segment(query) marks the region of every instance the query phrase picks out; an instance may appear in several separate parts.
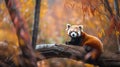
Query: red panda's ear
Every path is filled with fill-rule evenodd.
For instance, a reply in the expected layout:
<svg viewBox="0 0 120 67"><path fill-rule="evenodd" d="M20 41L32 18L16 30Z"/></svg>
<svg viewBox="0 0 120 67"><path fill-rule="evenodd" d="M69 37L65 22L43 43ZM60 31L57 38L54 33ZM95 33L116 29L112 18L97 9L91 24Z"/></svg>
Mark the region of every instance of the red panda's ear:
<svg viewBox="0 0 120 67"><path fill-rule="evenodd" d="M68 24L66 26L66 30L68 30L71 26L72 25Z"/></svg>
<svg viewBox="0 0 120 67"><path fill-rule="evenodd" d="M83 31L83 25L79 25L80 30Z"/></svg>

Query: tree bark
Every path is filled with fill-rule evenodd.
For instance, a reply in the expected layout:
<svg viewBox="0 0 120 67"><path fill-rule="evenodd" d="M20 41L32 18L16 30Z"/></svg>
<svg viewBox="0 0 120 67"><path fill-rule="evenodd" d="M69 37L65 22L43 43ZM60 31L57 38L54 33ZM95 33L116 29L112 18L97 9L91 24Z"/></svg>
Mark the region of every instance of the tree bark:
<svg viewBox="0 0 120 67"><path fill-rule="evenodd" d="M18 0L5 0L6 5L8 9L8 11L10 15L12 21L16 30L17 35L19 43L19 46L21 50L22 54L20 55L19 56L19 60L18 58L19 64L19 66L22 67L32 67L30 66L35 67L37 66L36 62L35 53L34 55L34 50L32 48L30 37L29 33L28 32L26 22L23 17L20 13L18 9L19 5Z"/></svg>

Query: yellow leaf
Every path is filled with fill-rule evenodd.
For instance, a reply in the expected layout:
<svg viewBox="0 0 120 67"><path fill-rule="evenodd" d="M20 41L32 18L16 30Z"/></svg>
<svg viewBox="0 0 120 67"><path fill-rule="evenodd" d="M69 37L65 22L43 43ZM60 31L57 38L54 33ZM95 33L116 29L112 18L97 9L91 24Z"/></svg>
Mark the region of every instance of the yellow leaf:
<svg viewBox="0 0 120 67"><path fill-rule="evenodd" d="M115 31L117 32L115 33L118 38L120 34L120 32L119 31Z"/></svg>
<svg viewBox="0 0 120 67"><path fill-rule="evenodd" d="M85 67L96 67L94 65L90 64L85 64Z"/></svg>

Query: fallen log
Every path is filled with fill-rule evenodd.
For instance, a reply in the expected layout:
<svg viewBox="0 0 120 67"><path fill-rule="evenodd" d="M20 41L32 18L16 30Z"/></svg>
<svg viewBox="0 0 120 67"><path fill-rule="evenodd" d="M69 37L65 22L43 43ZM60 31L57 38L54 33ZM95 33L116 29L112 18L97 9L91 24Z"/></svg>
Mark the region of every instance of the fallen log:
<svg viewBox="0 0 120 67"><path fill-rule="evenodd" d="M46 59L56 57L68 58L76 60L80 60L84 61L84 58L83 60L85 53L86 55L86 52L83 47L74 46L70 45L55 44L41 44L36 46L36 50L42 54L45 58L43 59ZM107 51L103 52L103 53L96 63L101 67L120 67L120 54L114 53Z"/></svg>

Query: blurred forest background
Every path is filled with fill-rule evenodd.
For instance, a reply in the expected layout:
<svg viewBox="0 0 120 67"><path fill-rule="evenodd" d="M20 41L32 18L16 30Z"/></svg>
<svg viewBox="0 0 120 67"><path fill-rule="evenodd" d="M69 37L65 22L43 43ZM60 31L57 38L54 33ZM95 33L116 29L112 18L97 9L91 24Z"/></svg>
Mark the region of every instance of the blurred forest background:
<svg viewBox="0 0 120 67"><path fill-rule="evenodd" d="M113 20L112 22L111 17L109 11L108 12L106 7L105 9L105 6L102 0L42 0L41 4L40 19L39 31L37 44L46 43L63 43L70 38L67 37L65 29L66 29L66 25L67 23L74 24L83 24L84 26L84 31L92 35L96 36L100 38L104 44L105 45L109 48L110 48L111 52L112 51L117 49L114 47L118 47L117 37L120 36L120 32L118 30L114 30L113 28L112 32L110 26L113 25ZM5 41L3 40L16 44L18 44L16 35L14 29L13 25L11 22L11 20L7 10L6 6L4 2L4 0L0 0L0 41ZM19 0L20 5L19 8L19 9L21 13L25 18L28 24L29 28L29 32L32 33L32 29L34 17L34 13L35 1L33 0ZM113 13L115 13L114 6L114 0L108 0L110 6L113 11ZM109 36L108 36L109 34L113 34ZM120 2L119 0L117 1ZM118 5L120 6L119 3ZM110 31L109 29L110 27ZM110 32L108 32L109 30ZM106 33L107 32L109 33Z"/></svg>
<svg viewBox="0 0 120 67"><path fill-rule="evenodd" d="M46 0L42 0L41 5L40 17L39 30L37 42L37 44L50 43L65 43L65 41L68 41L69 37L68 38L65 28L66 30L66 24L70 23L71 24L80 24L84 25L84 31L88 33L89 34L96 36L101 39L104 45L104 49L108 49L110 51L114 52L118 51L120 44L120 13L119 15L120 7L120 0ZM14 27L11 20L7 9L5 4L4 0L0 0L0 41L6 41L13 44L18 44L18 42ZM34 14L35 0L19 0L19 1L20 4L19 9L21 13L25 18L29 27L29 31L31 35L31 39L32 37L32 30L34 19ZM105 1L108 1L110 8L106 5ZM116 12L116 5L118 5L118 9ZM118 1L117 3L114 1Z"/></svg>

